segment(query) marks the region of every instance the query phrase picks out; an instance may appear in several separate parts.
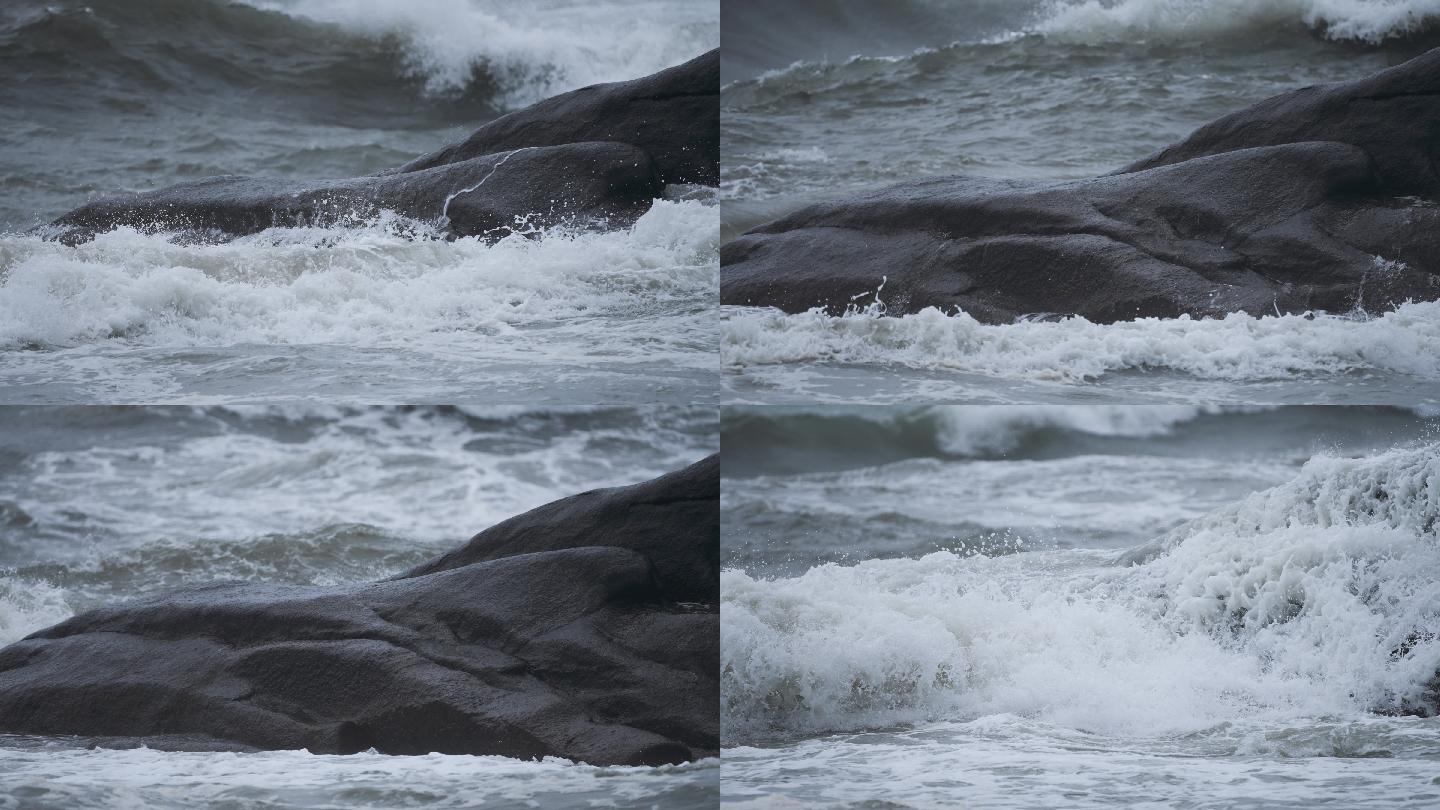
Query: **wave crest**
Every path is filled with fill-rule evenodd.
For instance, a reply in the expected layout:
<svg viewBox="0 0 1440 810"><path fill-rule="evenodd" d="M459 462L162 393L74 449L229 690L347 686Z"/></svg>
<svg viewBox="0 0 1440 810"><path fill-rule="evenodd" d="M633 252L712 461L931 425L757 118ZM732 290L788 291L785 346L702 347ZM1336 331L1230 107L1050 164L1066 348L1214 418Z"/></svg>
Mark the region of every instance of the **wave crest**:
<svg viewBox="0 0 1440 810"><path fill-rule="evenodd" d="M1223 0L1084 0L1080 2L1053 2L1044 7L1029 31L1056 41L1093 45L1140 40L1171 43L1229 38L1303 25L1335 41L1352 41L1374 46L1429 31L1440 21L1440 0Z"/></svg>
<svg viewBox="0 0 1440 810"><path fill-rule="evenodd" d="M872 364L1072 383L1095 380L1111 373L1133 369L1169 369L1204 379L1238 381L1290 379L1310 375L1384 371L1430 378L1440 377L1440 360L1430 348L1440 342L1440 302L1407 303L1377 318L1330 315L1291 315L1257 318L1239 312L1220 319L1145 319L1101 325L1076 317L1053 321L1040 320L986 326L962 311L949 316L936 308L892 318L873 306L834 318L817 309L791 316L772 309L724 307L721 349L724 366L737 373L751 366L814 363Z"/></svg>
<svg viewBox="0 0 1440 810"><path fill-rule="evenodd" d="M1412 708L1435 699L1430 687L1440 664L1440 549L1433 528L1440 495L1440 445L1430 444L1357 460L1316 458L1292 481L1195 522L1168 550L1130 567L1108 566L1103 552L1026 553L993 558L940 552L917 559L873 560L850 566L823 564L798 577L768 580L730 569L722 574L722 716L726 738L735 741L1001 714L1019 715L1088 731L1145 736L1195 733L1222 723Z"/></svg>
<svg viewBox="0 0 1440 810"><path fill-rule="evenodd" d="M715 210L701 201L659 201L630 230L590 233L554 229L535 239L515 235L492 245L471 238L452 241L425 237L425 226L391 216L363 226L346 229L274 229L219 245L176 245L163 234L145 235L127 228L105 234L75 249L29 236L0 236L0 347L63 347L118 341L155 346L195 346L345 342L390 346L435 334L507 335L527 326L612 312L652 311L667 302L688 302L714 296Z"/></svg>
<svg viewBox="0 0 1440 810"><path fill-rule="evenodd" d="M586 85L636 78L678 64L716 46L718 22L704 4L619 1L591 4L550 3L504 4L490 0L434 0L421 4L400 0L244 0L254 7L334 25L352 33L374 38L394 37L402 44L406 66L433 94L463 91L480 67L502 88L507 106L521 106Z"/></svg>

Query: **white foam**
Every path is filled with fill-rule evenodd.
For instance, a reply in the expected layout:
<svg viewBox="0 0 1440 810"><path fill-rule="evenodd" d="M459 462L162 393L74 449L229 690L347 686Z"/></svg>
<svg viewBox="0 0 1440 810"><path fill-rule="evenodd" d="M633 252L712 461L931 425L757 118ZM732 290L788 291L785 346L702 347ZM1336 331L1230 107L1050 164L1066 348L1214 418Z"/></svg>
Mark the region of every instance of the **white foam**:
<svg viewBox="0 0 1440 810"><path fill-rule="evenodd" d="M515 235L490 246L475 239L408 238L392 219L353 229L277 229L218 245L180 245L123 228L73 248L27 236L0 236L0 347L67 347L116 341L131 346L205 346L336 343L362 346L413 345L443 335L452 348L534 326L613 315L628 322L639 313L692 312L695 302L714 297L717 231L714 208L695 201L658 201L631 229L601 233L550 232L536 239ZM704 313L674 336L652 330L637 347L637 337L624 329L594 330L583 350L602 345L615 356L690 354L691 330L713 328L713 313ZM528 347L532 353L546 344L534 339Z"/></svg>
<svg viewBox="0 0 1440 810"><path fill-rule="evenodd" d="M223 411L195 412L196 434L144 441L99 441L92 446L34 452L0 490L42 526L67 527L72 534L104 536L107 555L127 546L172 542L185 547L358 524L416 543L452 546L495 522L575 492L642 481L696 460L711 448L694 437L706 411L665 411L626 419L597 417L586 429L547 424L544 412L483 431L462 419L420 410L368 409L329 413L324 409L231 406ZM245 426L291 420L305 435ZM593 450L596 442L620 445L600 457ZM238 428L226 423L234 412L244 417Z"/></svg>
<svg viewBox="0 0 1440 810"><path fill-rule="evenodd" d="M63 590L43 583L0 578L0 646L7 645L37 630L57 623L71 616L73 611L67 602Z"/></svg>
<svg viewBox="0 0 1440 810"><path fill-rule="evenodd" d="M1079 0L1058 0L1043 7L1031 30L1054 40L1090 44L1133 41L1176 42L1217 39L1246 33L1270 31L1300 25L1323 30L1326 37L1336 40L1351 40L1377 45L1388 39L1420 32L1440 20L1440 0Z"/></svg>
<svg viewBox="0 0 1440 810"><path fill-rule="evenodd" d="M1433 525L1440 480L1440 446L1432 445L1356 461L1317 459L1295 481L1246 502L1270 517L1264 523L1203 517L1171 550L1135 567L1111 567L1102 553L1032 553L990 558L937 553L919 559L875 560L853 566L821 565L796 578L765 581L735 570L722 573L722 715L729 740L936 720L963 721L990 715L1015 715L1089 732L1139 738L1192 733L1224 723L1365 715L1370 709L1417 697L1440 666L1440 643L1422 634L1440 628L1440 551ZM1316 491L1336 492L1332 508L1316 508ZM1365 495L1364 483L1388 482ZM1409 641L1409 655L1392 654Z"/></svg>
<svg viewBox="0 0 1440 810"><path fill-rule="evenodd" d="M1294 481L1253 495L1189 527L1186 532L1175 538L1176 543L1193 533L1223 529L1234 532L1260 532L1295 526L1381 525L1414 534L1433 533L1440 518L1440 459L1434 446L1414 450L1402 449L1362 459L1321 456L1308 461Z"/></svg>
<svg viewBox="0 0 1440 810"><path fill-rule="evenodd" d="M1128 404L1088 406L1025 405L1001 408L967 408L963 406L938 407L929 412L937 421L938 443L946 452L958 455L969 455L998 453L1013 449L1026 436L1039 429L1052 428L1098 436L1151 437L1166 435L1177 425L1191 421L1205 413L1218 413L1219 409L1185 405Z"/></svg>
<svg viewBox="0 0 1440 810"><path fill-rule="evenodd" d="M1333 806L1362 810L1428 807L1432 805L1434 726L1430 721L1384 718L1344 721L1308 720L1294 726L1260 723L1233 724L1230 731L1196 735L1181 741L1136 740L1074 731L1008 715L963 723L932 724L915 729L808 739L781 746L727 748L723 753L725 806L758 810L853 806L866 803L932 808L954 806L959 796L967 805L994 810L1033 810L1040 807L1073 810L1112 810L1117 807L1294 808ZM1229 738L1244 733L1259 744L1239 752Z"/></svg>
<svg viewBox="0 0 1440 810"><path fill-rule="evenodd" d="M718 10L713 0L610 0L600 3L580 3L561 0L517 4L488 0L247 0L251 5L329 23L366 36L401 38L412 70L424 78L429 91L449 94L469 85L476 67L483 67L498 82L511 106L520 106L585 85L636 78L678 64L719 45Z"/></svg>
<svg viewBox="0 0 1440 810"><path fill-rule="evenodd" d="M740 374L749 366L792 364L871 364L1067 383L1083 382L1128 369L1168 369L1211 380L1254 381L1380 371L1440 379L1440 302L1408 303L1377 318L1290 315L1257 318L1237 313L1218 319L1143 319L1102 325L1080 318L986 326L962 311L950 316L934 308L898 317L885 316L874 306L834 318L817 309L791 316L772 309L724 307L720 349L725 366Z"/></svg>
<svg viewBox="0 0 1440 810"><path fill-rule="evenodd" d="M17 795L43 794L48 804L69 807L183 808L210 805L250 808L289 806L366 808L424 806L439 808L488 806L577 808L607 806L686 806L685 799L714 801L718 793L718 759L673 766L646 767L597 767L553 759L526 761L495 756L428 755L399 757L367 752L343 756L313 755L303 750L250 753L185 753L145 749L114 750L32 745L0 748L0 767L7 792Z"/></svg>
<svg viewBox="0 0 1440 810"><path fill-rule="evenodd" d="M776 176L785 176L799 169L823 166L831 163L830 155L818 146L777 148L765 150L754 156L753 162L734 163L723 166L719 195L721 200L767 199L795 190L793 182L779 184L785 191L773 187Z"/></svg>
<svg viewBox="0 0 1440 810"><path fill-rule="evenodd" d="M788 537L785 548L828 554L848 551L859 541L862 556L895 556L867 539L866 528L873 520L883 524L898 515L920 523L904 529L908 549L953 548L958 534L967 538L966 546L1003 546L1002 540L1032 548L1062 544L1108 548L1137 545L1221 506L1253 488L1269 486L1293 474L1293 466L1280 461L1103 455L1079 455L1066 458L964 462L924 458L847 471L726 480L723 508L729 513L755 516L765 525L786 525L787 521L849 526L856 532L852 541L834 538L829 531Z"/></svg>
<svg viewBox="0 0 1440 810"><path fill-rule="evenodd" d="M580 409L532 410L508 418L487 408L480 418L505 420L490 425L434 409L361 409L234 406L224 409L149 414L142 430L76 431L94 442L32 451L0 478L0 496L34 523L10 541L24 543L24 554L12 552L0 574L0 644L68 617L72 609L200 581L226 579L330 584L381 579L464 543L470 536L504 519L578 491L635 483L682 467L714 451L713 412L703 407L632 413ZM156 416L180 426L162 435L154 434Z"/></svg>

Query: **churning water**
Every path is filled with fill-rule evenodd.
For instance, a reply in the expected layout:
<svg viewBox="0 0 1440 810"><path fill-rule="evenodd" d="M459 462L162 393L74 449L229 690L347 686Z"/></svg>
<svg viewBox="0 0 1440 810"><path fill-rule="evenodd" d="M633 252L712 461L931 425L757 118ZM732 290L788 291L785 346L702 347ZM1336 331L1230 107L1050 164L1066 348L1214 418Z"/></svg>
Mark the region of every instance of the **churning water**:
<svg viewBox="0 0 1440 810"><path fill-rule="evenodd" d="M1105 407L737 409L724 422L722 674L723 792L727 806L1241 807L1430 807L1440 800L1440 719L1405 714L1436 699L1440 612L1440 449L1433 415L1383 408L1224 409L1133 405Z"/></svg>
<svg viewBox="0 0 1440 810"><path fill-rule="evenodd" d="M1354 79L1433 47L1440 6L1431 0L1004 0L804 0L792 3L726 2L722 22L722 240L809 203L908 178L952 174L1067 180L1111 172L1189 134L1203 123L1272 95L1315 83ZM1206 398L1218 402L1401 404L1436 400L1440 374L1432 347L1440 330L1440 308L1424 303L1366 319L1342 313L1258 318L1237 314L1219 321L1145 319L1105 326L1036 312L1014 324L984 326L963 312L928 311L886 319L882 275L867 289L850 290L857 307L845 317L726 306L720 328L726 398L744 402L1067 401Z"/></svg>
<svg viewBox="0 0 1440 810"><path fill-rule="evenodd" d="M393 167L459 138L504 112L589 83L635 78L684 61L719 44L714 0L620 0L595 4L557 0L519 5L485 0L331 2L327 0L115 0L103 3L25 1L0 8L0 183L0 392L11 403L231 402L311 399L377 402L596 403L713 401L718 207L712 194L677 188L632 228L612 233L548 232L486 244L471 238L447 242L428 225L385 216L330 229L274 229L222 245L184 244L123 229L72 249L28 233L93 196L145 190L222 173L314 179L355 176Z"/></svg>

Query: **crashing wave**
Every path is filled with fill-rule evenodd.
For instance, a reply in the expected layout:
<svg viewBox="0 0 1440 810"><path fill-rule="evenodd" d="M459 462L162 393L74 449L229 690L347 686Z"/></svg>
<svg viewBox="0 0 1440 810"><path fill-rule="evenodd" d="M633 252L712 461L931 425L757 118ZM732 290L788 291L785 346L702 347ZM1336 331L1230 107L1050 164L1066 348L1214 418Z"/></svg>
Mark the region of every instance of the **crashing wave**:
<svg viewBox="0 0 1440 810"><path fill-rule="evenodd" d="M1240 381L1291 379L1312 375L1385 372L1440 378L1440 362L1432 348L1440 342L1440 302L1407 303L1377 318L1311 314L1256 318L1239 312L1219 319L1145 318L1101 326L1078 316L1054 321L1039 319L1004 325L984 325L962 311L950 315L933 308L895 318L872 306L834 318L817 309L791 316L772 309L725 307L721 348L724 365L736 374L751 366L810 363L896 365L909 368L1061 382L1084 382L1129 369L1168 369L1204 379Z"/></svg>
<svg viewBox="0 0 1440 810"><path fill-rule="evenodd" d="M1292 481L1195 521L1172 535L1168 546L1128 567L1106 565L1111 554L1070 551L989 557L936 553L923 557L815 567L799 577L768 580L730 569L722 574L722 716L730 742L1008 713L1097 732L1147 736L1190 733L1239 720L1433 709L1432 683L1440 663L1440 546L1433 530L1440 493L1440 447L1432 444L1355 460L1317 457Z"/></svg>
<svg viewBox="0 0 1440 810"><path fill-rule="evenodd" d="M1440 19L1440 1L1427 0L1084 0L1079 2L1061 0L1046 5L1029 31L1057 41L1085 44L1101 44L1141 40L1153 42L1187 42L1197 40L1214 40L1302 25L1337 41L1352 41L1377 46L1389 40L1408 37L1431 30Z"/></svg>

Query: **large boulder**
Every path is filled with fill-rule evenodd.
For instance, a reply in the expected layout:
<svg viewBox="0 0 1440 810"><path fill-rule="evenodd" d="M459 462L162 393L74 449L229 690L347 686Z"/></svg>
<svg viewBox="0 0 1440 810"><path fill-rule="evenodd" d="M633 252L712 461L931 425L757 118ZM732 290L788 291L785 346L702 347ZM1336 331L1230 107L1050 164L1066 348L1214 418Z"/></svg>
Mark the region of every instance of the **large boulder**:
<svg viewBox="0 0 1440 810"><path fill-rule="evenodd" d="M718 459L712 458L645 484L577 495L523 514L476 536L464 549L385 582L333 587L229 583L206 585L90 611L0 650L0 730L20 733L78 735L106 742L178 749L308 749L319 754L348 752L493 754L524 758L555 756L597 764L659 764L715 755L718 749L718 525Z"/></svg>
<svg viewBox="0 0 1440 810"><path fill-rule="evenodd" d="M63 215L52 224L49 235L74 245L122 225L148 232L179 232L194 238L227 238L259 232L272 227L332 226L372 219L385 209L417 220L442 222L455 236L502 235L566 223L626 228L647 210L662 188L648 154L635 147L618 143L578 143L486 155L418 172L327 181L305 182L234 176L213 177L140 194L99 199Z"/></svg>
<svg viewBox="0 0 1440 810"><path fill-rule="evenodd" d="M277 227L328 226L367 221L383 210L442 225L452 235L497 237L565 224L598 228L629 227L670 184L718 184L719 149L718 118L718 52L713 51L686 63L637 80L589 87L563 94L491 121L461 143L420 158L399 169L362 177L318 182L235 176L212 177L144 193L101 198L72 211L39 230L44 235L74 245L101 233L124 225L148 232L178 232L187 238L221 240Z"/></svg>
<svg viewBox="0 0 1440 810"><path fill-rule="evenodd" d="M1119 171L1132 172L1239 149L1312 141L1344 143L1362 149L1372 164L1377 185L1387 193L1440 199L1440 47L1403 63L1351 82L1311 86L1272 97L1207 124L1183 140Z"/></svg>
<svg viewBox="0 0 1440 810"><path fill-rule="evenodd" d="M562 499L503 522L476 535L467 544L400 575L404 578L423 576L525 552L558 550L578 546L601 546L625 548L640 553L653 563L666 596L676 602L719 604L719 553L716 505L719 457L714 457L653 480L628 487L597 490ZM685 542L677 542L676 531L687 532Z"/></svg>
<svg viewBox="0 0 1440 810"><path fill-rule="evenodd" d="M1148 316L1296 313L1311 310L1380 312L1406 300L1440 298L1440 209L1435 165L1440 153L1440 49L1361 81L1288 93L1204 127L1186 141L1113 175L1071 182L1003 181L961 175L910 181L836 202L811 205L722 245L722 304L773 306L792 313L818 306L838 314L881 287L887 313L904 314L930 306L962 308L980 321L1005 324L1024 314L1079 315L1099 323Z"/></svg>
<svg viewBox="0 0 1440 810"><path fill-rule="evenodd" d="M636 80L595 85L566 93L506 115L484 125L465 140L411 161L396 171L416 171L492 153L530 146L543 146L582 141L615 141L637 145L652 156L663 183L717 185L719 180L719 52L718 48L682 64Z"/></svg>

